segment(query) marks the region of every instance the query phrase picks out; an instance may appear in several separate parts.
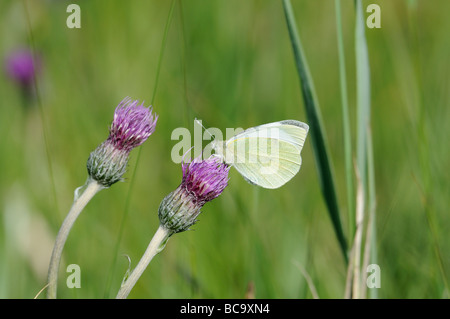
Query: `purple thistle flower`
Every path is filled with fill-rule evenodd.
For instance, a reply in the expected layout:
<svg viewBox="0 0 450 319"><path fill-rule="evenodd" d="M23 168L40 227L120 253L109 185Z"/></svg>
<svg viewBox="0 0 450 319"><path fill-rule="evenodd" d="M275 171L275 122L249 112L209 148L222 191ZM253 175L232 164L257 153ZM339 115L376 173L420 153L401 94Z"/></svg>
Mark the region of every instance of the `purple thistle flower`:
<svg viewBox="0 0 450 319"><path fill-rule="evenodd" d="M205 203L219 196L223 191L227 185L228 181L228 175L229 167L223 163L218 161L218 158L213 156L208 159L203 161L195 160L190 163L182 163L183 177L181 185L189 192L193 194L197 202Z"/></svg>
<svg viewBox="0 0 450 319"><path fill-rule="evenodd" d="M35 65L33 58L33 54L28 50L23 49L15 52L8 56L5 62L5 66L6 72L10 78L26 89L29 90L34 80L35 76L38 72L40 70L38 61Z"/></svg>
<svg viewBox="0 0 450 319"><path fill-rule="evenodd" d="M137 100L133 101L129 98L125 98L117 107L114 114L114 118L109 130L109 137L90 154L87 164L89 176L107 188L108 187L120 180L126 171L129 154L132 149L144 143L154 131L158 117L156 114L152 114L152 107L146 108L143 104L139 105Z"/></svg>
<svg viewBox="0 0 450 319"><path fill-rule="evenodd" d="M158 116L152 114L151 109L144 107L143 103L139 106L137 100L133 101L129 98L125 98L118 106L115 111L114 119L109 130L110 134L108 139L119 149L123 149L129 152L132 149L140 145L154 132Z"/></svg>
<svg viewBox="0 0 450 319"><path fill-rule="evenodd" d="M183 178L181 183L177 189L164 198L159 207L159 218L162 225L173 233L176 233L188 230L196 221L197 216L199 215L204 204L212 200L220 195L228 184L228 178L229 166L221 161L215 156L212 156L205 160L196 159L190 163L182 163Z"/></svg>

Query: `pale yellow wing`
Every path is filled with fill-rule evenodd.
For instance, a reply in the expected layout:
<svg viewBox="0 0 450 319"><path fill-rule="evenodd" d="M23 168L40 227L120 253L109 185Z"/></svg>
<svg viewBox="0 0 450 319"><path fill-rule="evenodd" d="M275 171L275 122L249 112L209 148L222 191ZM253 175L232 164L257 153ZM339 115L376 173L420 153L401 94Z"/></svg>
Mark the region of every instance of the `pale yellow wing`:
<svg viewBox="0 0 450 319"><path fill-rule="evenodd" d="M251 137L236 139L227 143L227 154L232 154L232 159L228 155L227 162L236 168L241 175L248 181L253 184L270 189L279 188L295 176L298 172L301 166L301 161L300 150L294 145L283 140Z"/></svg>
<svg viewBox="0 0 450 319"><path fill-rule="evenodd" d="M243 177L251 183L266 188L277 188L283 185L291 179L298 173L302 162L300 154L305 142L309 128L307 124L294 120L286 120L262 125L248 129L242 132L225 142L215 142L213 147L218 155L228 164L234 166Z"/></svg>

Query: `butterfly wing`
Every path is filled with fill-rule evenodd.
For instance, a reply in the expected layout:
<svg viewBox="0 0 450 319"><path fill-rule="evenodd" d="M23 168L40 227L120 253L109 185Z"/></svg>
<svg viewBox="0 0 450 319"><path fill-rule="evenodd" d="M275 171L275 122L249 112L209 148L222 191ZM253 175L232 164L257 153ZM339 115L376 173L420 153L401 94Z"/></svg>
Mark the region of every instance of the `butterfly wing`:
<svg viewBox="0 0 450 319"><path fill-rule="evenodd" d="M282 186L296 175L300 169L301 163L300 151L296 147L289 143L281 140L272 139L258 138L258 144L265 143L272 146L268 146L268 150L261 150L261 147L248 147L245 152L246 158L242 158L238 152L236 157L236 161L232 164L245 179L251 183L262 187L271 189L278 188ZM239 149L243 143L247 144L247 141L251 145L254 138L235 140L231 145L235 146ZM274 152L274 144L276 149Z"/></svg>
<svg viewBox="0 0 450 319"><path fill-rule="evenodd" d="M226 162L235 167L244 178L251 183L262 187L272 189L279 188L295 176L298 172L301 166L301 158L300 153L303 147L308 131L308 125L298 121L289 120L262 125L249 129L237 135L225 143L224 152L223 156Z"/></svg>

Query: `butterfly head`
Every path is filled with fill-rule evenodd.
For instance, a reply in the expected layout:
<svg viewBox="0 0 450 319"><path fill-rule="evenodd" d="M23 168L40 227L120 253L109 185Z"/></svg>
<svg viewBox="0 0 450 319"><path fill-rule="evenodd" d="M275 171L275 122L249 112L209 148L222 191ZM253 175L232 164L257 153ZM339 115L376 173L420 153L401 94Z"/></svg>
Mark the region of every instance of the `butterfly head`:
<svg viewBox="0 0 450 319"><path fill-rule="evenodd" d="M211 149L214 150L214 155L223 159L224 159L225 146L225 142L223 141L218 140L214 140L210 143L211 145Z"/></svg>

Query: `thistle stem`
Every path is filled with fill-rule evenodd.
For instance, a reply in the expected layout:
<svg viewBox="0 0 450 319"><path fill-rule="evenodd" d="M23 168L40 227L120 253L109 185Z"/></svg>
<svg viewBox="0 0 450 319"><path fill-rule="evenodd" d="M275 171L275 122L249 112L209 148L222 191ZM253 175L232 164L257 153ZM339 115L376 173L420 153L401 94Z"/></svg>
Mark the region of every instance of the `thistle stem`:
<svg viewBox="0 0 450 319"><path fill-rule="evenodd" d="M80 194L77 194L78 190L76 192L74 201L70 210L63 222L56 238L50 262L48 274L48 286L47 299L56 299L57 289L57 282L58 272L64 246L70 231L76 219L87 204L97 192L105 187L88 177L87 183L82 188Z"/></svg>
<svg viewBox="0 0 450 319"><path fill-rule="evenodd" d="M115 299L126 299L132 289L155 255L160 252L164 248L167 241L172 234L172 232L166 228L164 226L160 225L149 244L144 254L135 268L126 280L122 285Z"/></svg>

